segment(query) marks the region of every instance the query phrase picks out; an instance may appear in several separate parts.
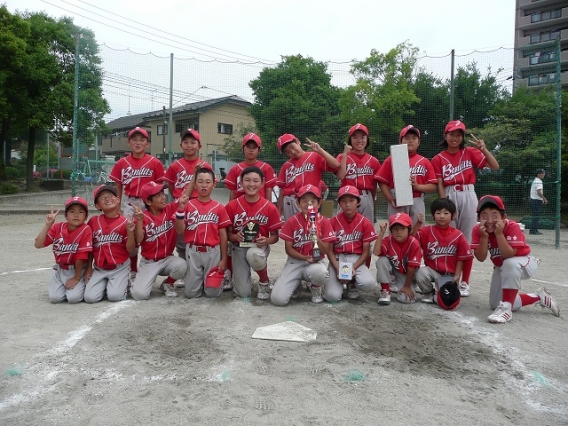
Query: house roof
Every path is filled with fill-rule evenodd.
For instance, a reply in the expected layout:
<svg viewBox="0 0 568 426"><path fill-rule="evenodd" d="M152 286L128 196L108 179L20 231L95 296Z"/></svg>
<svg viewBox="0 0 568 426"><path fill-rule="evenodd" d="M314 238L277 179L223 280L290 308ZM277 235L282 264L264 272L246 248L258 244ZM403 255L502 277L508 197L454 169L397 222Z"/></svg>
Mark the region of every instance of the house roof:
<svg viewBox="0 0 568 426"><path fill-rule="evenodd" d="M235 104L248 107L253 104L238 96L234 95L212 99L186 104L172 109L172 114L175 115L191 112L197 113L202 112L222 104ZM107 123L107 126L112 129L127 129L139 126L141 127L145 125L148 120L157 117L163 117L163 110L158 110L149 112L121 117Z"/></svg>

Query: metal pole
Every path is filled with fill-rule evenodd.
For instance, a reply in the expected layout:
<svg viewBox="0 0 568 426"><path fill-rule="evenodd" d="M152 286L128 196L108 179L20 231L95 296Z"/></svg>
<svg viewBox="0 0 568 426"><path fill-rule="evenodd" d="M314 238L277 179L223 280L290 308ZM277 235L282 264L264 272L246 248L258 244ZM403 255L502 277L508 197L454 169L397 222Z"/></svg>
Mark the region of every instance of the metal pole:
<svg viewBox="0 0 568 426"><path fill-rule="evenodd" d="M72 185L72 196L76 196L76 184L79 162L79 150L77 137L78 129L78 109L79 87L79 60L80 34L78 34L76 40L75 64L74 85L74 95L73 118L73 168L72 175L73 173Z"/></svg>
<svg viewBox="0 0 568 426"><path fill-rule="evenodd" d="M50 178L50 160L49 156L50 152L50 134L48 130L47 135L47 147L46 152L47 150L46 168L47 168L46 173L47 180L51 179Z"/></svg>
<svg viewBox="0 0 568 426"><path fill-rule="evenodd" d="M561 116L562 110L562 97L561 74L561 57L560 40L558 37L556 40L556 104L557 112L556 116L557 132L557 168L556 185L555 238L555 245L556 249L560 249L560 231L561 209L561 174L562 170L561 168L562 164L561 160L562 134Z"/></svg>
<svg viewBox="0 0 568 426"><path fill-rule="evenodd" d="M449 114L449 119L450 121L454 119L454 77L455 55L455 51L453 48L451 51L451 66L450 93Z"/></svg>
<svg viewBox="0 0 568 426"><path fill-rule="evenodd" d="M100 148L99 145L99 141L98 137L99 135L97 130L95 130L95 160L98 161L99 159L99 153ZM97 166L98 168L98 164L97 162Z"/></svg>
<svg viewBox="0 0 568 426"><path fill-rule="evenodd" d="M169 105L169 114L168 137L169 150L168 155L168 166L172 164L173 160L172 144L173 132L173 110L172 112L173 106L173 61L174 55L172 52L170 55L170 82Z"/></svg>
<svg viewBox="0 0 568 426"><path fill-rule="evenodd" d="M162 128L163 143L162 160L166 165L167 163L166 150L166 131L168 123L168 121L166 117L166 108L167 107L163 106L163 130Z"/></svg>

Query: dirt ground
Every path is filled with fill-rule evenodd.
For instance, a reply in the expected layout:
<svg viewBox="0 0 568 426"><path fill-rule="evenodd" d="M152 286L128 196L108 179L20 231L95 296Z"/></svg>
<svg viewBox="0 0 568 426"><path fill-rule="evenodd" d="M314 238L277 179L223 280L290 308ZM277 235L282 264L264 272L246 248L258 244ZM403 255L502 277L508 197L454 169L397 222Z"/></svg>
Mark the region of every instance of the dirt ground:
<svg viewBox="0 0 568 426"><path fill-rule="evenodd" d="M489 314L488 295L491 264L475 262L470 297L463 300L456 311L448 312L426 304L378 306L376 294L364 294L357 300L313 305L308 293L281 309L265 301L235 299L229 292L218 299L167 298L155 291L149 301L67 305L51 305L47 297L47 282L53 257L50 249L36 250L32 242L42 226L45 215L1 215L0 220L0 286L3 296L0 302L0 425L175 425L198 424L367 425L371 424L568 425L568 328L566 318L568 302L567 263L568 235L563 234L562 249L534 244L532 253L543 259L534 279L523 282L525 292L546 285L564 311L559 319L544 308L529 306L514 314L510 324L490 325L486 319ZM291 320L317 331L317 339L309 344L250 339L257 327ZM270 254L270 280L275 280L286 259L281 241Z"/></svg>

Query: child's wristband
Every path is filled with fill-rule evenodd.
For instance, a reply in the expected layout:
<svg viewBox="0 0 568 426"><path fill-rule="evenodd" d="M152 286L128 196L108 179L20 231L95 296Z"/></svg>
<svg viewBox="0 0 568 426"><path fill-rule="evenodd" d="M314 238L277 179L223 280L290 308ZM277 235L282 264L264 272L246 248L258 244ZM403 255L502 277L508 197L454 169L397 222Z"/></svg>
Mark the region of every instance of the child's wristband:
<svg viewBox="0 0 568 426"><path fill-rule="evenodd" d="M183 220L185 217L184 213L176 212L176 219L178 219Z"/></svg>

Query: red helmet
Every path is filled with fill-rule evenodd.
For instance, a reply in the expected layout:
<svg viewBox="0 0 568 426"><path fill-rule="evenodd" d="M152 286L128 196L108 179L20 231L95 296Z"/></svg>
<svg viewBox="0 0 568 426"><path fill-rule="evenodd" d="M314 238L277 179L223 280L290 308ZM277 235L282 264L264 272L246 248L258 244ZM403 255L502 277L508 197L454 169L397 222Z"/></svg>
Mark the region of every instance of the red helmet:
<svg viewBox="0 0 568 426"><path fill-rule="evenodd" d="M218 267L214 267L207 273L205 281L205 287L208 288L220 288L225 275L224 271L221 271Z"/></svg>

